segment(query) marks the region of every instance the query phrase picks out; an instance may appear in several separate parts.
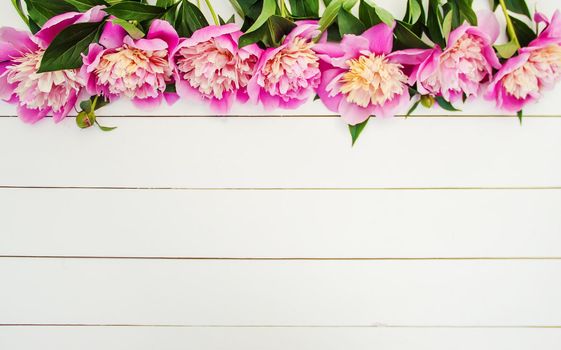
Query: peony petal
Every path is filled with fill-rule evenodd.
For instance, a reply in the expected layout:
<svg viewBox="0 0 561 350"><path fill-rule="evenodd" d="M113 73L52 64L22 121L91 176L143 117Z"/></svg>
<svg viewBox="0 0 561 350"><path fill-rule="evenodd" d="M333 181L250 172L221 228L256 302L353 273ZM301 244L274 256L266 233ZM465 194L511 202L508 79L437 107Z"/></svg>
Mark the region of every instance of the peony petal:
<svg viewBox="0 0 561 350"><path fill-rule="evenodd" d="M482 10L477 13L478 23L478 27L481 31L487 35L490 40L490 44L494 44L496 41L500 33L500 25L494 12L487 10Z"/></svg>
<svg viewBox="0 0 561 350"><path fill-rule="evenodd" d="M17 57L19 57L26 53L34 52L39 49L38 45L32 40L30 33L9 27L2 27L0 30L0 62L7 61Z"/></svg>
<svg viewBox="0 0 561 350"><path fill-rule="evenodd" d="M61 31L74 24L90 22L101 22L106 15L104 10L105 6L96 6L84 13L74 12L63 13L50 19L45 23L40 31L36 33L35 37L37 38L42 46L46 48Z"/></svg>
<svg viewBox="0 0 561 350"><path fill-rule="evenodd" d="M372 114L373 116L374 108L375 107L371 106L365 108L349 102L345 99L342 99L339 106L339 112L347 124L352 125L356 125L366 121Z"/></svg>
<svg viewBox="0 0 561 350"><path fill-rule="evenodd" d="M177 46L179 41L179 37L176 31L171 24L166 21L160 20L154 20L151 25L148 33L146 37L148 39L161 39L166 42L168 46L168 50L173 51Z"/></svg>
<svg viewBox="0 0 561 350"><path fill-rule="evenodd" d="M370 51L378 55L391 53L393 48L393 31L395 24L391 27L384 23L381 23L377 25L364 32L361 36L365 38L369 41L369 45Z"/></svg>
<svg viewBox="0 0 561 350"><path fill-rule="evenodd" d="M47 116L49 112L49 110L30 109L24 106L20 105L18 105L17 112L18 116L26 123L31 124L33 124Z"/></svg>
<svg viewBox="0 0 561 350"><path fill-rule="evenodd" d="M103 31L100 37L99 43L108 49L114 49L122 46L124 39L127 35L127 33L120 25L114 24L108 21L104 27Z"/></svg>
<svg viewBox="0 0 561 350"><path fill-rule="evenodd" d="M344 73L344 70L338 69L331 69L322 72L322 76L320 84L317 90L317 93L324 105L331 111L337 113L339 112L339 107L340 103L344 96L340 93L334 96L330 96L330 92L327 91L327 87L334 79L338 79L339 76Z"/></svg>

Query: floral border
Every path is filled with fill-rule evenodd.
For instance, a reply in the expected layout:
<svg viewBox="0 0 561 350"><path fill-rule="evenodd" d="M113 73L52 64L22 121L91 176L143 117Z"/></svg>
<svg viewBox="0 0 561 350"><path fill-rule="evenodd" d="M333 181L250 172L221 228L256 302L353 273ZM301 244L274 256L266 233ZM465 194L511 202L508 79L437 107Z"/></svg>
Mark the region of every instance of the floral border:
<svg viewBox="0 0 561 350"><path fill-rule="evenodd" d="M154 6L145 1L88 0L11 0L30 32L5 27L0 29L0 98L18 106L18 114L24 122L34 123L49 115L58 123L79 106L76 122L80 129L98 125L104 132L114 129L98 124L96 110L120 98L128 98L141 108L157 106L163 102L172 104L181 98L208 104L217 114L226 115L234 103L260 104L267 110L296 108L317 97L329 110L339 114L348 125L354 144L371 116L390 117L400 113L409 115L421 105L428 108L438 105L448 111L457 111L457 104L470 102L481 96L522 119L524 106L538 101L544 90L552 88L561 76L561 13L557 10L551 18L537 11L533 16L524 0L493 0L492 9L475 13L471 0L442 1L430 0L426 8L421 0L407 0L405 18L397 19L373 0L324 0L323 12L318 0L229 0L244 24L235 24L236 17L225 20L214 11L210 0L158 0ZM497 16L506 18L507 43L496 43L501 31ZM201 9L207 7L213 20L211 25Z"/></svg>

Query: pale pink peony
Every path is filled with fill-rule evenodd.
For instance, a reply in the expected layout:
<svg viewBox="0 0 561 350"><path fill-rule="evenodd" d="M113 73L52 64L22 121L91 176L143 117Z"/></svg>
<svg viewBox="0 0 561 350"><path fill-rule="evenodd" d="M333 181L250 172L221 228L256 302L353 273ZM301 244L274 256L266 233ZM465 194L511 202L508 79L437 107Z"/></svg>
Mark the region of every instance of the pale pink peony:
<svg viewBox="0 0 561 350"><path fill-rule="evenodd" d="M320 33L318 29L317 21L297 21L297 26L286 38L284 42L280 47L267 49L263 53L257 65L256 72L249 83L248 92L250 98L254 103L261 102L268 111L279 107L290 109L297 108L315 94L315 90L319 85L321 78L321 72L319 68L319 58L312 49L313 45L311 39Z"/></svg>
<svg viewBox="0 0 561 350"><path fill-rule="evenodd" d="M257 45L253 44L242 48L238 48L238 40L242 34L234 23L220 26L210 26L196 31L191 37L180 42L172 56L174 65L177 92L181 97L198 99L210 103L212 108L219 113L226 113L232 105L235 100L243 102L247 101L247 86L249 81L254 73L254 69L261 53Z"/></svg>
<svg viewBox="0 0 561 350"><path fill-rule="evenodd" d="M42 73L38 73L45 50L58 34L70 25L77 23L101 21L106 14L99 5L84 13L71 12L54 17L45 23L42 29L34 37L28 33L10 28L0 28L0 98L18 106L18 114L23 121L30 123L34 123L48 115L52 115L55 122L59 122L69 114L80 98L84 90L85 80L79 76L77 69Z"/></svg>
<svg viewBox="0 0 561 350"><path fill-rule="evenodd" d="M168 84L173 82L173 71L169 61L169 54L177 45L179 38L172 26L167 22L159 20L154 20L145 39L134 40L119 26L108 23L100 40L101 44L91 44L88 55L84 57L84 66L81 73L87 81L87 89L90 94L103 96L113 101L122 96L128 97L136 104L143 107L157 106L166 96L165 92Z"/></svg>
<svg viewBox="0 0 561 350"><path fill-rule="evenodd" d="M499 25L494 15L489 12L480 12L479 17L479 27L473 27L466 24L459 27L450 34L447 47L443 52L437 45L432 51L430 55L421 65L413 78L418 84L418 91L423 95L441 96L448 101L455 102L464 96L471 97L478 96L484 83L492 78L493 69L500 69L500 63L492 46L499 34Z"/></svg>
<svg viewBox="0 0 561 350"><path fill-rule="evenodd" d="M528 47L519 50L519 55L508 60L497 74L487 90L486 99L495 101L498 107L510 112L517 112L522 110L527 104L535 102L540 98L544 90L551 89L555 83L561 80L561 12L556 11L550 23L544 15L539 13L535 17L537 23L544 22L548 25L537 39L530 43Z"/></svg>

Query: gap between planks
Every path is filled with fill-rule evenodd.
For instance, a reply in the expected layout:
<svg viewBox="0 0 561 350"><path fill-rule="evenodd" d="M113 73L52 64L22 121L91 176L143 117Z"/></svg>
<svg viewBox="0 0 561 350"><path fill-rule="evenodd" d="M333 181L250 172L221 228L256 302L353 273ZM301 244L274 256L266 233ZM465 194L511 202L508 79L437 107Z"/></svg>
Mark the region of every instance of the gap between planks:
<svg viewBox="0 0 561 350"><path fill-rule="evenodd" d="M256 257L192 257L170 256L100 256L78 255L0 255L0 259L32 259L55 260L61 259L72 260L169 260L192 261L276 261L280 262L285 261L554 261L561 260L561 257L556 257L552 256L548 257L455 257Z"/></svg>
<svg viewBox="0 0 561 350"><path fill-rule="evenodd" d="M82 323L70 324L47 323L41 324L35 323L13 324L5 323L7 324L0 324L0 328L3 327L58 327L62 328L67 327L90 328L234 328L292 328L322 328L326 329L335 328L372 328L423 329L561 329L561 325L394 325L386 324L358 325L200 325L178 324L86 324Z"/></svg>
<svg viewBox="0 0 561 350"><path fill-rule="evenodd" d="M0 185L0 190L28 189L47 190L137 190L148 191L152 190L169 191L502 191L506 190L521 191L534 191L561 190L561 186L519 186L497 187L320 187L316 188L296 187L259 187L255 188L247 187L147 187L109 186L30 186L8 185Z"/></svg>

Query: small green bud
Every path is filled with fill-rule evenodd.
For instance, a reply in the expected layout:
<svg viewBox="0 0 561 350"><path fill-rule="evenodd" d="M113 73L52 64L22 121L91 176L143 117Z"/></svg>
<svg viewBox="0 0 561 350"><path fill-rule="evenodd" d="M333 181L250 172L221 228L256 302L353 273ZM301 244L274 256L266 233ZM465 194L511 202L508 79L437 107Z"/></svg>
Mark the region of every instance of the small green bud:
<svg viewBox="0 0 561 350"><path fill-rule="evenodd" d="M421 96L421 103L424 107L428 108L432 108L433 107L435 103L435 99L432 96L428 95L423 95L425 96Z"/></svg>
<svg viewBox="0 0 561 350"><path fill-rule="evenodd" d="M94 125L96 117L93 113L88 113L84 111L81 111L76 117L76 122L78 126L79 127L83 129L88 128Z"/></svg>

